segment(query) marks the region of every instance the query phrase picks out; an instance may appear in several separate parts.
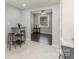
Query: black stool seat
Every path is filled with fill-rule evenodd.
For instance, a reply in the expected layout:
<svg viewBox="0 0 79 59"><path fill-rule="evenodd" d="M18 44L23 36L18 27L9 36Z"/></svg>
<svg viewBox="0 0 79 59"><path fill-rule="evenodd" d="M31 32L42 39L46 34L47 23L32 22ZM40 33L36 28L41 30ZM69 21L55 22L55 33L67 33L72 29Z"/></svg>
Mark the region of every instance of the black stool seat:
<svg viewBox="0 0 79 59"><path fill-rule="evenodd" d="M15 34L15 36L23 36L23 34Z"/></svg>

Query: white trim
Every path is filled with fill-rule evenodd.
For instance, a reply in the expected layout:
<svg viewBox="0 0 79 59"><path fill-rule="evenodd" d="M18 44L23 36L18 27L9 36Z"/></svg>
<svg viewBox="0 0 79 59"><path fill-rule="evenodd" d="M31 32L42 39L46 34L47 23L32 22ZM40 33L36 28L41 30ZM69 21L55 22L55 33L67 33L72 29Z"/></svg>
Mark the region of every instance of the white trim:
<svg viewBox="0 0 79 59"><path fill-rule="evenodd" d="M60 46L55 44L52 44L52 46L59 48L60 48Z"/></svg>
<svg viewBox="0 0 79 59"><path fill-rule="evenodd" d="M30 38L26 38L26 41L31 41L31 39Z"/></svg>
<svg viewBox="0 0 79 59"><path fill-rule="evenodd" d="M52 36L52 33L46 32L39 32L42 33L47 34L51 34Z"/></svg>

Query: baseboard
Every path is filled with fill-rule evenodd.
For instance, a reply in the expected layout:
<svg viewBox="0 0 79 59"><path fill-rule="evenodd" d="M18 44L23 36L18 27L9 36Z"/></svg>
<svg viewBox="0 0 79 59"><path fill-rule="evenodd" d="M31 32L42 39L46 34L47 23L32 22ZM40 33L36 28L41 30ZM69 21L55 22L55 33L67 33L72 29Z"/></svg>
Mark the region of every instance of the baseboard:
<svg viewBox="0 0 79 59"><path fill-rule="evenodd" d="M27 41L31 41L31 38L26 38Z"/></svg>
<svg viewBox="0 0 79 59"><path fill-rule="evenodd" d="M39 33L48 34L53 34L51 33L45 32L41 32Z"/></svg>
<svg viewBox="0 0 79 59"><path fill-rule="evenodd" d="M52 44L53 47L61 48L60 47L59 45Z"/></svg>

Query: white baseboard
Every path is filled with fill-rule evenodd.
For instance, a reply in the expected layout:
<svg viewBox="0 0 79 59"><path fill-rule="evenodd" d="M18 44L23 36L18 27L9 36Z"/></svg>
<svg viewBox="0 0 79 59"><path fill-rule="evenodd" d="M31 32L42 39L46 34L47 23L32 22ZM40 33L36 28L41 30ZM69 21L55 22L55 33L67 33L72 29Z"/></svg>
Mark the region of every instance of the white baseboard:
<svg viewBox="0 0 79 59"><path fill-rule="evenodd" d="M31 41L31 38L26 38L27 41Z"/></svg>
<svg viewBox="0 0 79 59"><path fill-rule="evenodd" d="M53 33L45 32L39 32L42 33L47 34L51 34Z"/></svg>
<svg viewBox="0 0 79 59"><path fill-rule="evenodd" d="M59 45L52 44L53 47L61 48L60 47Z"/></svg>

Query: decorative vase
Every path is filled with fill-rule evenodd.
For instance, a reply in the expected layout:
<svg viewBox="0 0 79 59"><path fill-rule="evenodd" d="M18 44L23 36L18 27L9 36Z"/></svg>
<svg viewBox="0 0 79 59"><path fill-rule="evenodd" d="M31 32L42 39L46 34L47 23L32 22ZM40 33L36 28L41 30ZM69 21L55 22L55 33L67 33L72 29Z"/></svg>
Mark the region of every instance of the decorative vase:
<svg viewBox="0 0 79 59"><path fill-rule="evenodd" d="M21 24L18 24L19 29L21 26Z"/></svg>

